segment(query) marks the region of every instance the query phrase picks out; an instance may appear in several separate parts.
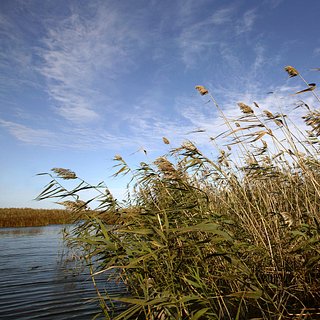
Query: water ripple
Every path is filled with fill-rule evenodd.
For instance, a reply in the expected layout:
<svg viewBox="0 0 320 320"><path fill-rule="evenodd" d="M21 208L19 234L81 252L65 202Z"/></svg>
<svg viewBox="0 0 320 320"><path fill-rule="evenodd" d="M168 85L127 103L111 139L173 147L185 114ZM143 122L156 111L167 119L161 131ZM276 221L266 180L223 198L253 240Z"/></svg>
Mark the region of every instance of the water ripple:
<svg viewBox="0 0 320 320"><path fill-rule="evenodd" d="M12 320L43 319L49 320L54 319L90 319L100 312L99 305L89 274L84 269L77 273L74 267L61 263L61 254L64 250L60 234L61 226L50 226L38 228L8 228L0 229L0 319ZM107 282L108 294L120 294L126 291L124 286L115 282ZM99 286L105 286L107 274L102 276L98 281Z"/></svg>

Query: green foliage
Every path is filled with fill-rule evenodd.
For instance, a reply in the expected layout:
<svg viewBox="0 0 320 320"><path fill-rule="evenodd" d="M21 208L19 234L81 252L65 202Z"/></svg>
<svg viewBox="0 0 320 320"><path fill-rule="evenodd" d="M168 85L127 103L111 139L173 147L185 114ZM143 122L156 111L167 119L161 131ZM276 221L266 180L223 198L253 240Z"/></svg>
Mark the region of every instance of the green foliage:
<svg viewBox="0 0 320 320"><path fill-rule="evenodd" d="M306 131L288 125L289 119L284 113L272 114L255 103L255 109L239 102L242 116L229 122L207 89L198 85L200 95L208 95L226 122L227 130L212 141L223 137L228 149L219 149L217 159L210 159L193 143L188 141L151 163L142 163L133 171L120 156L115 156L117 175L131 175L128 190L129 200L124 205L117 202L103 184L91 187L98 192L96 197L79 206L75 205L79 212L95 199L101 201L97 211L86 213L86 220L81 220L69 242L83 248L87 258L95 261L92 275L114 269L116 276L128 286L130 296L114 297L98 292L107 319L254 319L285 319L296 314L302 316L320 301L320 172L318 128L319 115L307 105ZM79 186L68 191L58 183L60 177L53 179L40 197L73 197L75 204L79 203L78 191L83 187L90 188L82 179ZM105 305L107 300L124 302L128 304L127 310L117 315ZM301 77L295 68L287 67L289 74ZM114 224L110 226L105 217L114 217ZM78 179L75 173L67 171L69 178Z"/></svg>

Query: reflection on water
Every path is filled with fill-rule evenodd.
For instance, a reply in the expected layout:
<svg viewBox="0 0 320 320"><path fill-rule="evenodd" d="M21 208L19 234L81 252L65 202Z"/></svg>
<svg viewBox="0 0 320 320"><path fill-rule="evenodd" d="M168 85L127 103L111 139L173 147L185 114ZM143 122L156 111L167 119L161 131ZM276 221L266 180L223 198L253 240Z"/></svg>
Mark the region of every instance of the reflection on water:
<svg viewBox="0 0 320 320"><path fill-rule="evenodd" d="M0 228L0 319L90 319L100 311L96 299L96 295L88 272L76 263L61 263L65 249L62 242L60 232L63 226L48 226L46 227L22 228ZM108 282L107 287L108 294L119 294L125 291L124 286L114 282ZM100 286L105 285L105 278L109 275L104 275L100 282Z"/></svg>
<svg viewBox="0 0 320 320"><path fill-rule="evenodd" d="M24 236L40 234L44 232L43 228L47 228L45 227L21 227L19 228L0 228L0 239L5 237L9 237L18 235L22 235Z"/></svg>

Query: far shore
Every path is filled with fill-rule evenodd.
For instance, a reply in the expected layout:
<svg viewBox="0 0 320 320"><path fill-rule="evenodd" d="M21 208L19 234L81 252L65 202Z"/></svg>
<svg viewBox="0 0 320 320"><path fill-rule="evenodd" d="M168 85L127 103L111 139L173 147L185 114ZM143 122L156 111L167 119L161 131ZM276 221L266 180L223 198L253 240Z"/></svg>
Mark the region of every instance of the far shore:
<svg viewBox="0 0 320 320"><path fill-rule="evenodd" d="M73 219L71 212L66 210L58 209L44 209L22 208L0 208L0 228L11 227L22 227L43 226L55 224L66 224L70 223Z"/></svg>
<svg viewBox="0 0 320 320"><path fill-rule="evenodd" d="M114 224L119 216L112 215L104 212L102 216L100 211L85 211L86 214L84 215L78 212L76 213L70 210L64 209L45 209L23 208L0 208L0 228L19 227L33 227L73 223L81 218L86 220L87 214L99 214L99 218L105 221L110 224Z"/></svg>

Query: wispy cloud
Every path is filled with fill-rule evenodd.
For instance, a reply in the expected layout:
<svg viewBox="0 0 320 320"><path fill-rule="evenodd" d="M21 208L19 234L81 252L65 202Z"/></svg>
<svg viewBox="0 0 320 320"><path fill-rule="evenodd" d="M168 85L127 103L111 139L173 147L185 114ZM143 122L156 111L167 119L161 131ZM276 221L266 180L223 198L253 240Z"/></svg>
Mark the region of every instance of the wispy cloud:
<svg viewBox="0 0 320 320"><path fill-rule="evenodd" d="M284 3L284 0L265 0L265 2L266 4L271 6L272 9L274 9L279 6L283 1Z"/></svg>
<svg viewBox="0 0 320 320"><path fill-rule="evenodd" d="M177 17L177 24L181 26L181 32L177 40L181 51L182 62L189 68L197 66L200 61L208 61L209 57L219 59L224 58L224 55L219 56L219 50L223 47L236 52L239 56L239 49L243 44L243 39L240 38L236 39L235 35L239 36L246 35L254 30L254 26L258 16L256 7L241 13L241 6L234 4L217 9L218 10L208 16L202 16L201 19L197 19L197 15L190 16L188 20L185 15Z"/></svg>
<svg viewBox="0 0 320 320"><path fill-rule="evenodd" d="M213 13L213 14L208 21L215 25L222 25L228 22L232 22L236 7L228 7L226 8L224 8L220 9Z"/></svg>
<svg viewBox="0 0 320 320"><path fill-rule="evenodd" d="M182 60L188 68L197 64L201 60L206 60L205 58L208 54L213 52L214 47L218 45L219 41L225 33L221 27L225 24L230 23L235 10L233 7L219 9L206 18L202 17L201 21L186 20L185 17L179 19L185 22L182 25L181 33L178 39L178 41L182 56Z"/></svg>
<svg viewBox="0 0 320 320"><path fill-rule="evenodd" d="M256 9L250 9L244 13L241 19L240 18L236 26L236 32L238 35L244 33L251 31L257 18Z"/></svg>
<svg viewBox="0 0 320 320"><path fill-rule="evenodd" d="M15 21L11 17L7 16L0 12L0 37L1 41L0 62L0 71L1 69L0 82L1 86L0 91L1 96L6 97L8 92L17 91L21 90L21 87L34 87L38 86L37 82L34 76L34 73L32 69L32 49L29 43L24 37L25 36L24 31L19 26L15 25Z"/></svg>
<svg viewBox="0 0 320 320"><path fill-rule="evenodd" d="M89 128L81 127L69 127L56 131L46 129L36 128L26 125L11 121L0 119L0 126L4 128L19 141L31 145L59 149L90 150L106 149L111 150L116 150L120 148L135 148L139 145L141 145L141 141L137 138L111 134L102 129L90 130Z"/></svg>
<svg viewBox="0 0 320 320"><path fill-rule="evenodd" d="M73 8L70 15L53 25L49 26L47 34L43 41L44 48L39 50L39 54L42 59L42 63L39 68L40 73L45 77L47 84L47 91L51 98L59 115L66 119L76 123L88 122L99 118L97 108L110 92L102 92L107 86L107 81L111 83L112 79L134 65L132 57L141 44L137 31L128 19L112 8L98 7L84 17L84 12Z"/></svg>
<svg viewBox="0 0 320 320"><path fill-rule="evenodd" d="M20 124L13 122L0 119L0 125L5 128L18 140L25 143L29 144L33 144L41 146L47 146L51 147L53 142L55 139L55 134L45 129L36 129Z"/></svg>

